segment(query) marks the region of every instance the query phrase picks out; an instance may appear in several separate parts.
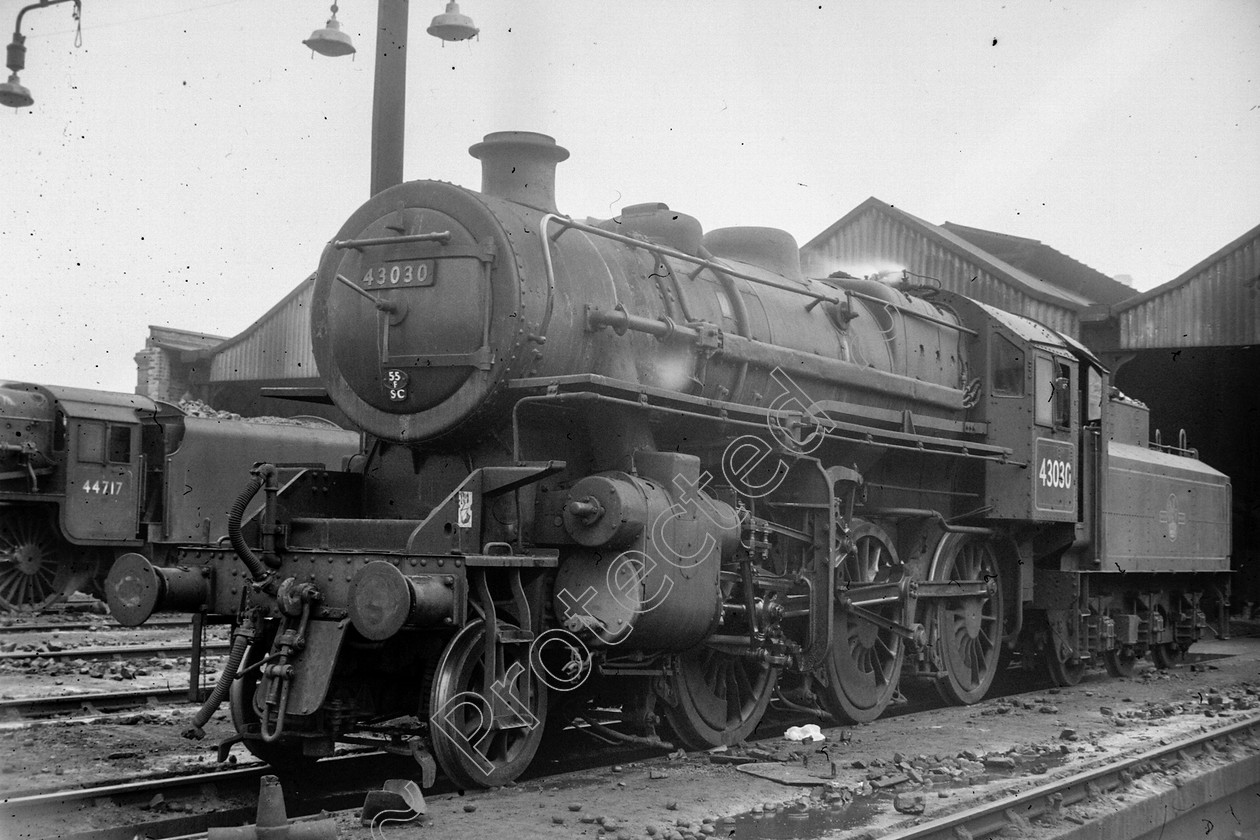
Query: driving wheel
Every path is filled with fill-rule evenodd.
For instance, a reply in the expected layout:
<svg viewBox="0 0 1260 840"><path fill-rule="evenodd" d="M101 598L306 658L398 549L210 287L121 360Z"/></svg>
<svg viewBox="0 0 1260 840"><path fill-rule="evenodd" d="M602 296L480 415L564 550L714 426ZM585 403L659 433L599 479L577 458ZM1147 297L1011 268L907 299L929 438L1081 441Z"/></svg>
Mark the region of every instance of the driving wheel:
<svg viewBox="0 0 1260 840"><path fill-rule="evenodd" d="M830 714L843 723L864 723L879 718L895 695L904 656L903 639L893 631L846 610L835 609L835 635L822 666L814 673L820 688L819 699ZM855 550L841 559L835 570L836 596L859 597L860 584L897 581L903 571L891 539L883 529L872 523L858 520L849 534ZM901 599L887 603L867 606L863 609L893 624L902 623L904 608Z"/></svg>
<svg viewBox="0 0 1260 840"><path fill-rule="evenodd" d="M745 657L704 647L700 647L677 656L673 674L667 677L670 701L664 704L666 720L681 742L691 749L704 749L736 743L746 738L760 722L775 689L779 673L778 669Z"/></svg>
<svg viewBox="0 0 1260 840"><path fill-rule="evenodd" d="M948 703L968 705L981 701L991 685L998 668L1002 641L1003 589L996 555L989 540L980 536L965 534L946 534L938 546L933 566L932 580L942 582L980 581L990 584L985 594L942 598L929 612L933 619L936 644L945 673L935 681L938 692Z"/></svg>
<svg viewBox="0 0 1260 840"><path fill-rule="evenodd" d="M66 599L91 577L91 573L67 553L52 526L44 510L11 509L0 512L0 610L37 612Z"/></svg>

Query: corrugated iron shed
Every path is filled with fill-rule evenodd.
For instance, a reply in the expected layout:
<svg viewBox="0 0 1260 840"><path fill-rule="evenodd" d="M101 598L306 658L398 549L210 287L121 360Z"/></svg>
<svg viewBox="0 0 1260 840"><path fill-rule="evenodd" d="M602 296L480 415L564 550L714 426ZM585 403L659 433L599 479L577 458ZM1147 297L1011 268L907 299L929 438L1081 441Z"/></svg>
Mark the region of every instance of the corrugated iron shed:
<svg viewBox="0 0 1260 840"><path fill-rule="evenodd" d="M232 382L289 379L315 379L317 372L310 337L310 304L314 283L313 276L306 279L261 317L241 333L206 352L210 359L209 384Z"/></svg>
<svg viewBox="0 0 1260 840"><path fill-rule="evenodd" d="M1136 292L1130 287L1037 240L953 223L945 222L941 227L1002 260L1034 276L1100 304L1113 305L1134 296Z"/></svg>
<svg viewBox="0 0 1260 840"><path fill-rule="evenodd" d="M1120 350L1260 345L1260 226L1257 226L1171 281L1132 298L1114 307L1113 312L1120 320Z"/></svg>
<svg viewBox="0 0 1260 840"><path fill-rule="evenodd" d="M193 351L216 347L226 340L226 337L195 331L184 330L154 325L150 325L146 348L155 347L175 351Z"/></svg>
<svg viewBox="0 0 1260 840"><path fill-rule="evenodd" d="M863 202L800 249L805 273L821 277L838 269L861 275L865 266L894 264L940 281L942 287L988 304L1038 320L1045 325L1074 337L1080 334L1080 315L1093 303L1087 297L1059 288L1006 262L949 231L873 197Z"/></svg>

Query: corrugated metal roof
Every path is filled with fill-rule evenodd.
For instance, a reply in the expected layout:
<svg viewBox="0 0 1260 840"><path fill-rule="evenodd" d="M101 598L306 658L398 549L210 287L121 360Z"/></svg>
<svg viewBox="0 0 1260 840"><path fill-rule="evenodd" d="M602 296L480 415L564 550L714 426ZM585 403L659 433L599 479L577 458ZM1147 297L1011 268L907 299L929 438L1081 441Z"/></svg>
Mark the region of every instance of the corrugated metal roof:
<svg viewBox="0 0 1260 840"><path fill-rule="evenodd" d="M1008 264L950 232L872 197L859 205L800 249L806 272L825 274L839 268L848 270L877 262L893 262L913 272L938 279L945 289L1033 319L1053 329L1074 336L1079 335L1079 316L1091 302L1084 297L1058 288Z"/></svg>
<svg viewBox="0 0 1260 840"><path fill-rule="evenodd" d="M209 378L210 383L222 382L288 379L313 379L318 376L310 338L310 302L315 282L313 276L304 281L243 332L207 352L211 359Z"/></svg>
<svg viewBox="0 0 1260 840"><path fill-rule="evenodd" d="M1190 347L1260 345L1260 226L1257 226L1171 281L1112 307L1120 322L1120 349L1127 350Z"/></svg>
<svg viewBox="0 0 1260 840"><path fill-rule="evenodd" d="M946 221L941 227L973 244L996 257L1062 289L1073 292L1093 302L1110 305L1118 303L1136 294L1133 289L1038 240L966 226Z"/></svg>
<svg viewBox="0 0 1260 840"><path fill-rule="evenodd" d="M154 325L149 325L150 334L145 347L150 346L179 351L193 351L215 347L226 341L227 337Z"/></svg>

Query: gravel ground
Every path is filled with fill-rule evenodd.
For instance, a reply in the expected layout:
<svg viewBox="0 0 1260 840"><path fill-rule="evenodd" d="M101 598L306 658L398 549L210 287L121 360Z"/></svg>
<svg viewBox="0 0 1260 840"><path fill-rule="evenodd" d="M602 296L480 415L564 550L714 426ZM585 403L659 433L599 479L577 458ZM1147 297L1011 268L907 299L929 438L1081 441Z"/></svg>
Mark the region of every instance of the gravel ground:
<svg viewBox="0 0 1260 840"><path fill-rule="evenodd" d="M386 828L389 837L510 838L726 837L753 838L879 836L889 826L909 820L920 810L929 817L1014 787L1035 784L1061 772L1119 757L1245 714L1260 714L1260 637L1198 644L1193 653L1225 656L1161 673L1146 665L1131 679L1110 679L1099 670L1072 689L1041 688L964 708L944 707L883 719L866 726L823 729L827 740L809 746L788 741L762 727L756 743L713 754L688 754L549 777L492 791L430 797L422 822ZM225 709L210 724L206 741L190 742L178 736L194 707L139 712L94 723L65 721L25 727L11 722L0 726L0 787L6 794L131 777L155 771L192 771L215 766L214 745L231 731ZM103 677L74 663L0 665L0 696L15 697L134 688L144 684L186 684L186 662L160 659L106 664ZM70 646L136 643L146 634L182 642L178 631L97 630L93 633L58 633L55 643ZM1114 797L1067 809L1065 826L1087 823L1120 806ZM372 837L353 813L335 815L342 838ZM1170 780L1148 777L1119 797L1135 797ZM38 645L53 638L22 635L2 639ZM749 768L807 784L786 784L749 773Z"/></svg>

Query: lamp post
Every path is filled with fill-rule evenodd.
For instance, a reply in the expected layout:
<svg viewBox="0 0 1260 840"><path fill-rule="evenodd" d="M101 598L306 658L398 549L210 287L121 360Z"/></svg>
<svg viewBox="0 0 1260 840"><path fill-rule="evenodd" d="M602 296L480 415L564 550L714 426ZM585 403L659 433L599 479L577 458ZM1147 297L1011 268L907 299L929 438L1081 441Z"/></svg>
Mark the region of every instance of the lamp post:
<svg viewBox="0 0 1260 840"><path fill-rule="evenodd" d="M406 53L408 41L408 0L378 0L377 38L372 125L371 160L371 194L374 195L391 186L402 183L403 173L406 91ZM434 17L426 32L444 41L459 41L474 37L479 31L470 18L460 12L458 3L453 1L446 4L445 12ZM303 43L322 55L335 56L351 54L355 51L348 35L342 32L335 17L337 8L334 4L332 16L324 29L318 30Z"/></svg>
<svg viewBox="0 0 1260 840"><path fill-rule="evenodd" d="M17 15L13 40L7 47L7 66L11 73L7 82L0 84L0 103L8 107L17 108L32 106L34 100L28 88L22 85L18 75L25 67L25 37L21 33L21 25L23 17L28 11L67 2L74 2L74 19L79 20L81 9L81 0L39 0L39 2L23 7Z"/></svg>

